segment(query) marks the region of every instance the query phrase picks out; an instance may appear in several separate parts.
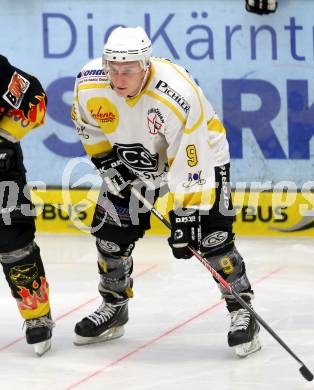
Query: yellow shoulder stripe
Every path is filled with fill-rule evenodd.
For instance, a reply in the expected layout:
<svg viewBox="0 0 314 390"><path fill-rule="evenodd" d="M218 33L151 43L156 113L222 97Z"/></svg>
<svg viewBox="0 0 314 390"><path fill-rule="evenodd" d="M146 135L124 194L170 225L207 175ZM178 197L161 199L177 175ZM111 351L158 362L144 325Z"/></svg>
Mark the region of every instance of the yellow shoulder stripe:
<svg viewBox="0 0 314 390"><path fill-rule="evenodd" d="M77 87L78 91L88 89L106 88L110 88L111 87L110 84L106 83L85 83L87 84L80 85Z"/></svg>
<svg viewBox="0 0 314 390"><path fill-rule="evenodd" d="M183 74L175 65L170 62L160 59L156 59L157 61L164 62L170 65L181 77L185 79L186 82L190 84L196 95L199 103L200 111L200 115L196 122L189 128L186 128L182 131L186 134L190 134L196 130L200 125L204 118L204 112L203 107L200 96L195 83L188 77Z"/></svg>
<svg viewBox="0 0 314 390"><path fill-rule="evenodd" d="M207 122L207 126L209 131L212 131L220 133L226 133L226 129L225 128L219 119L215 118L214 118Z"/></svg>
<svg viewBox="0 0 314 390"><path fill-rule="evenodd" d="M184 117L175 106L166 99L154 92L149 90L147 90L143 93L152 97L157 100L161 101L163 103L174 112L183 125L184 124L186 123L186 119Z"/></svg>

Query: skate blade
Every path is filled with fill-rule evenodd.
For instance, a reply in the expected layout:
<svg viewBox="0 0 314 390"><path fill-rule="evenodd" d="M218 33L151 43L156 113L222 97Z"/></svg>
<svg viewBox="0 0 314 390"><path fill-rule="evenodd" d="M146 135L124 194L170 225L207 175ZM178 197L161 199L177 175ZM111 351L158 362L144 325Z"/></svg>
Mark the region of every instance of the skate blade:
<svg viewBox="0 0 314 390"><path fill-rule="evenodd" d="M234 347L235 349L236 355L241 358L244 358L251 354L256 352L260 350L262 346L259 340L258 335L256 335L251 342L241 344Z"/></svg>
<svg viewBox="0 0 314 390"><path fill-rule="evenodd" d="M74 345L81 346L81 345L85 345L97 343L104 342L122 337L124 334L124 326L121 326L117 327L111 328L107 330L100 335L95 337L86 337L80 336L76 334L73 341Z"/></svg>
<svg viewBox="0 0 314 390"><path fill-rule="evenodd" d="M39 343L34 344L34 350L36 355L40 357L41 356L45 354L45 353L51 349L51 341L50 339Z"/></svg>

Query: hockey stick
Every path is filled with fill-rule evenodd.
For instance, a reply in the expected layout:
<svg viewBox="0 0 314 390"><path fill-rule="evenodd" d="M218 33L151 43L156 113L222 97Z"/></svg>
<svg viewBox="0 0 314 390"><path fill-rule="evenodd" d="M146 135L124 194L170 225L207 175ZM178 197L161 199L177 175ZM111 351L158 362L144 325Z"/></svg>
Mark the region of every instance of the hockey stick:
<svg viewBox="0 0 314 390"><path fill-rule="evenodd" d="M210 271L212 275L241 305L244 308L249 311L254 318L258 321L279 344L298 362L301 366L299 370L301 374L306 380L311 381L313 380L313 375L311 371L307 368L303 362L272 329L241 297L235 290L233 290L229 283L224 280L215 270L205 258L200 255L193 247L189 246L187 247L197 259ZM151 204L146 199L135 187L131 187L131 191L134 196L149 210L171 231L171 225L159 211Z"/></svg>

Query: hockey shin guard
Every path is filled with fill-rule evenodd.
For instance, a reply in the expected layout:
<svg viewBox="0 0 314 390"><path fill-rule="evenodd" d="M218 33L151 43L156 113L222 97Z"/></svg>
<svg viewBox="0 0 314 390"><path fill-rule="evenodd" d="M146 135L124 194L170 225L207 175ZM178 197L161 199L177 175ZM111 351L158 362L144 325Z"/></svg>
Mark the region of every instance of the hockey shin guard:
<svg viewBox="0 0 314 390"><path fill-rule="evenodd" d="M47 315L50 310L49 295L49 287L45 275L44 267L41 259L39 247L32 241L30 244L20 249L0 254L0 258L5 276L11 290L13 296L16 300L21 316L25 319L33 319Z"/></svg>

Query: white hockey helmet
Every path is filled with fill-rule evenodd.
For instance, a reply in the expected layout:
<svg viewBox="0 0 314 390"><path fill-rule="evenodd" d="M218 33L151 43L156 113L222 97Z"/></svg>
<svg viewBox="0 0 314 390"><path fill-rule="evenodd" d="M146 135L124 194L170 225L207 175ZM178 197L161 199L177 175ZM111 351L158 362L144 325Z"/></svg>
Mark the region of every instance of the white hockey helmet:
<svg viewBox="0 0 314 390"><path fill-rule="evenodd" d="M150 58L152 54L152 44L146 33L142 27L129 28L117 27L110 35L104 47L102 60L104 69L106 70L107 61L122 62L137 61L141 62L143 69L147 69L150 63Z"/></svg>

